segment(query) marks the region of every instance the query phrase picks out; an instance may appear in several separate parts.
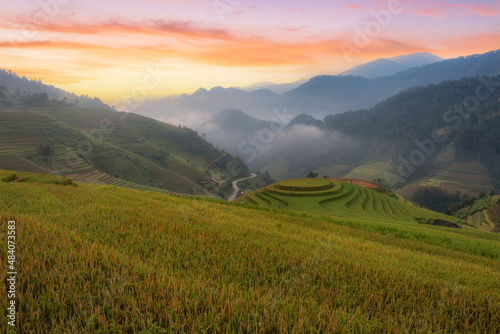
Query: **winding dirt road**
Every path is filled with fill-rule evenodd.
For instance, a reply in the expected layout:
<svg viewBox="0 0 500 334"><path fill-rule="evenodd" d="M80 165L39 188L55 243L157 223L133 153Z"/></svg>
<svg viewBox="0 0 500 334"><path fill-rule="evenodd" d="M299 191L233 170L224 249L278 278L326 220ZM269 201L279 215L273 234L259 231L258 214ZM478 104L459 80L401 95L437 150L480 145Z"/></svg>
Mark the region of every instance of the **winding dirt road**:
<svg viewBox="0 0 500 334"><path fill-rule="evenodd" d="M255 173L251 173L251 176L241 179L233 181L232 183L233 187L234 190L232 195L230 197L228 201L233 201L236 197L238 193L239 189L239 188L237 185L237 183L245 180L253 178L257 176Z"/></svg>

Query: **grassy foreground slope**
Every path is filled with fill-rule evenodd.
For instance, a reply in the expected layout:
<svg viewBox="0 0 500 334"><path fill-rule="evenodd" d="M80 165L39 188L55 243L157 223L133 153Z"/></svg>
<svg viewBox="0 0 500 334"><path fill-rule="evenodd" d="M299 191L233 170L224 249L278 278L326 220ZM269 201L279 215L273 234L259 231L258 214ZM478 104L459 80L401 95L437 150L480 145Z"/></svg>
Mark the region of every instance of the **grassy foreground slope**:
<svg viewBox="0 0 500 334"><path fill-rule="evenodd" d="M457 231L435 226L417 225L414 230L399 230L396 224L371 231L359 228L375 222L345 218L296 215L246 208L240 205L90 184L80 184L76 187L60 185L56 176L35 175L24 182L0 182L0 239L6 240L7 220L16 220L16 244L18 331L39 333L122 333L126 332L183 333L321 332L326 333L497 333L500 329L500 241L498 235L482 232ZM5 283L7 247L0 247L0 276ZM3 287L0 291L0 307L6 309L6 293ZM5 332L7 324L1 321L0 331ZM9 177L9 172L0 172L0 178ZM438 239L442 240L442 246L431 244Z"/></svg>

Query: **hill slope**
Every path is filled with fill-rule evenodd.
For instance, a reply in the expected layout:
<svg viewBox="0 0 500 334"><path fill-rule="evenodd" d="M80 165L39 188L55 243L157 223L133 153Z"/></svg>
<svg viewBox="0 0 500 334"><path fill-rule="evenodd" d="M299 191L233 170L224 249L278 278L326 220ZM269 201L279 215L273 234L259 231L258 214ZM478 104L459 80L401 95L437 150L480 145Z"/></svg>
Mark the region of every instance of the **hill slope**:
<svg viewBox="0 0 500 334"><path fill-rule="evenodd" d="M20 331L96 333L154 331L158 333L179 332L296 332L305 331L359 333L431 332L496 333L500 328L500 294L497 287L500 276L500 243L497 235L469 228L455 229L423 225L412 226L344 218L301 217L239 207L233 205L97 185L64 186L42 178L58 178L54 176L37 176L38 182L0 183L0 234L5 239L8 221L15 220L16 252L15 270L23 274L16 277L17 325ZM7 278L7 261L0 261L2 281ZM2 288L0 295L0 307L6 309L8 300ZM1 321L0 330L6 332L7 321ZM6 246L0 252L2 259L7 259Z"/></svg>
<svg viewBox="0 0 500 334"><path fill-rule="evenodd" d="M361 110L325 117L325 127L358 138L363 138L370 142L383 141L392 147L383 149L391 154L390 159L398 166L401 162L399 157L408 159L414 150L425 150L420 143L425 142L429 150L424 156L426 160L412 168L416 171L404 177L412 178L437 174L457 162L477 161L486 166L498 187L500 183L500 175L497 167L500 161L500 141L496 131L500 125L500 92L498 88L500 77L462 79L458 81L447 81L440 84L410 89L386 100L369 110ZM477 99L477 94L485 92L483 99ZM477 101L471 109L468 101ZM439 155L449 149L446 157Z"/></svg>
<svg viewBox="0 0 500 334"><path fill-rule="evenodd" d="M32 171L64 174L81 181L136 187L132 183L158 188L175 192L207 194L211 190L210 179L214 177L222 181L249 173L247 167L238 159L216 149L190 129L173 126L135 114L118 113L107 109L85 108L45 101L36 105L0 108L0 153L2 157L0 168L25 171Z"/></svg>
<svg viewBox="0 0 500 334"><path fill-rule="evenodd" d="M344 75L351 75L363 77L370 79L386 75L391 75L409 68L410 67L404 65L388 59L381 58L374 61L361 65L349 70L341 73Z"/></svg>
<svg viewBox="0 0 500 334"><path fill-rule="evenodd" d="M500 196L488 196L474 200L469 198L465 199L460 203L457 203L450 207L450 209L455 211L453 215L467 221L470 225L490 231L495 232L500 232Z"/></svg>
<svg viewBox="0 0 500 334"><path fill-rule="evenodd" d="M40 80L30 80L25 77L20 78L17 74L5 69L0 69L0 87L5 87L10 93L25 94L35 94L46 93L49 99L65 100L69 103L76 103L81 106L87 107L106 108L110 107L104 103L97 97L92 98L88 96L78 96L75 94L67 92L51 85L46 85Z"/></svg>

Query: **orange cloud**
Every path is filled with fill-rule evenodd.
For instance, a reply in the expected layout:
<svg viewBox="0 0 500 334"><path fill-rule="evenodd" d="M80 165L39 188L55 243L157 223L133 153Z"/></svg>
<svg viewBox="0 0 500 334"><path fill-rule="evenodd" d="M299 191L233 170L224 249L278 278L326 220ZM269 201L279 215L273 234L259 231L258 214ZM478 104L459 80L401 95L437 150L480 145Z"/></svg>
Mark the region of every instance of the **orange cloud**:
<svg viewBox="0 0 500 334"><path fill-rule="evenodd" d="M290 42L279 41L270 37L266 38L240 32L239 34L224 29L198 25L190 21L151 20L137 21L116 18L92 24L75 22L70 18L37 25L26 25L30 29L57 36L51 40L35 41L24 40L0 42L0 48L10 48L48 50L67 50L80 55L75 61L89 59L101 59L102 65L116 63L135 63L144 59L155 61L177 58L187 59L194 62L230 66L271 66L311 64L329 57L344 57L340 45L346 43L353 45L352 37L348 35L329 38L311 36ZM390 56L395 54L434 50L427 48L424 40L420 41L403 39L373 38L367 46L352 56L357 59ZM481 40L481 51L488 45L490 50L499 36L495 33L490 33L488 38L470 39L470 45L477 45ZM26 19L10 19L0 25L0 29L16 29L26 23ZM422 15L442 15L436 7L429 7ZM284 31L292 34L308 27L285 28ZM451 51L460 47L450 45L450 41L442 41L443 45L449 45ZM131 38L116 38L117 34L139 36ZM434 5L445 4L437 1L427 1L423 3ZM469 5L449 5L448 7L463 7ZM466 55L473 48L465 46L467 50Z"/></svg>
<svg viewBox="0 0 500 334"><path fill-rule="evenodd" d="M222 39L227 39L233 36L227 31L222 29L206 27L201 27L190 21L145 20L139 22L123 19L112 19L106 22L101 22L92 24L75 22L68 20L53 20L45 23L37 22L33 22L25 17L24 18L10 19L0 25L0 28L7 29L22 29L31 31L61 33L76 34L104 34L109 33L132 34L161 35L180 35L188 37Z"/></svg>
<svg viewBox="0 0 500 334"><path fill-rule="evenodd" d="M366 10L366 6L361 3L357 2L359 3L354 4L350 4L346 5L346 7L354 10Z"/></svg>
<svg viewBox="0 0 500 334"><path fill-rule="evenodd" d="M155 61L159 61L171 58L181 58L200 63L227 66L248 66L252 67L297 65L312 64L326 58L343 58L344 54L340 46L343 42L355 45L349 38L339 38L316 40L314 42L302 41L291 43L284 43L256 37L248 37L237 40L228 40L218 41L214 40L210 43L199 43L189 48L178 48L163 44L156 44L152 46L143 45L129 46L108 46L77 42L58 42L54 41L34 42L26 42L13 45L12 43L0 43L0 48L14 47L41 50L66 50L80 53L80 59L103 59L108 60L102 66L111 60L115 63L137 62L137 60L148 59ZM388 56L395 52L408 53L424 50L421 45L400 42L395 40L383 39L373 39L367 47L358 50L360 51L353 56L362 58L376 56Z"/></svg>
<svg viewBox="0 0 500 334"><path fill-rule="evenodd" d="M155 20L150 20L146 22L137 22L115 19L103 23L85 24L57 21L31 28L40 32L56 33L61 35L62 41L57 40L47 41L28 41L20 39L19 43L7 42L0 43L0 48L15 47L19 48L56 49L63 49L89 53L93 56L108 57L118 60L129 60L149 58L162 59L169 57L178 57L190 59L198 62L236 66L261 66L309 62L325 54L333 54L337 52L334 41L321 39L316 42L302 42L284 43L256 36L236 36L226 30L220 29L200 27L190 22ZM144 37L115 41L115 34L136 34ZM10 26L5 24L1 28L7 28L11 29L22 22L10 22ZM84 35L96 35L100 36L90 42ZM178 34L184 37L180 42L175 38ZM299 28L292 29L287 32L296 32ZM170 39L158 38L163 36L170 37Z"/></svg>
<svg viewBox="0 0 500 334"><path fill-rule="evenodd" d="M413 13L416 14L423 16L431 16L437 18L441 18L443 15L443 11L442 9L432 8L424 8L422 9L415 9L414 8Z"/></svg>
<svg viewBox="0 0 500 334"><path fill-rule="evenodd" d="M76 76L74 72L69 73L65 73L60 71L56 73L52 70L42 69L34 67L33 68L21 67L17 67L15 66L9 69L21 77L25 76L30 79L50 78L50 84L61 85L72 84L76 83L83 82L90 78L83 76Z"/></svg>

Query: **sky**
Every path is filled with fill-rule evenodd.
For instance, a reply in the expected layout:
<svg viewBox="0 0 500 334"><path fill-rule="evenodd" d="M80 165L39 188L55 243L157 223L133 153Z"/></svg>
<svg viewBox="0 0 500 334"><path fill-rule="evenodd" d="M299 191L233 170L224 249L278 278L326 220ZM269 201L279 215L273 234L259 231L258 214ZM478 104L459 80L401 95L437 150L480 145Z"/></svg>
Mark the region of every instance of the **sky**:
<svg viewBox="0 0 500 334"><path fill-rule="evenodd" d="M193 92L200 88L245 86L264 81L279 83L291 82L316 74L336 74L360 64L380 58L419 52L429 52L444 58L451 58L500 49L500 1L450 0L351 1L297 0L33 0L0 1L0 67L32 79L40 79L44 82L81 95L97 96L107 102L125 98L159 97Z"/></svg>

